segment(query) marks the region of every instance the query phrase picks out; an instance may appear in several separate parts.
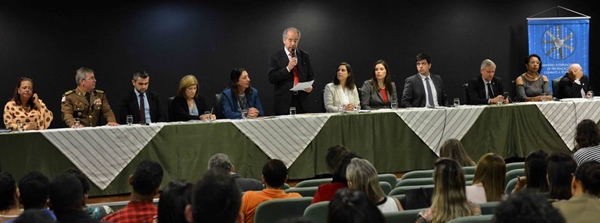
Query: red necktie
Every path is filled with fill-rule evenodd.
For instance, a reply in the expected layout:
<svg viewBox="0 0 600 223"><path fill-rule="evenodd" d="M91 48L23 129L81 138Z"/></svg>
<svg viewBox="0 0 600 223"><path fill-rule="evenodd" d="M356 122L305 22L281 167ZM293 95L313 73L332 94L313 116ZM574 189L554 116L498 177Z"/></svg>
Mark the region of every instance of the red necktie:
<svg viewBox="0 0 600 223"><path fill-rule="evenodd" d="M299 82L298 74L296 73L298 73L297 70L297 66L295 66L292 70L294 77L294 86L298 84ZM293 54L292 55L291 51L289 55L291 55L289 56L293 58Z"/></svg>

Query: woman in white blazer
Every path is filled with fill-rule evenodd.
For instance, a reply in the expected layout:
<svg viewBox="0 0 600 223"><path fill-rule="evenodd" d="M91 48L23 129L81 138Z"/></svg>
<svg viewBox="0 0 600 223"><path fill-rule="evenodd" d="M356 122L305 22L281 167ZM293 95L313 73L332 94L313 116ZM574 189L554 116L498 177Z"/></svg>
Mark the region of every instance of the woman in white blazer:
<svg viewBox="0 0 600 223"><path fill-rule="evenodd" d="M345 62L341 62L338 66L337 71L333 78L333 81L325 86L324 95L324 101L325 107L327 112L339 112L340 108L346 111L351 111L360 106L360 100L357 88L354 81L354 77L351 65Z"/></svg>

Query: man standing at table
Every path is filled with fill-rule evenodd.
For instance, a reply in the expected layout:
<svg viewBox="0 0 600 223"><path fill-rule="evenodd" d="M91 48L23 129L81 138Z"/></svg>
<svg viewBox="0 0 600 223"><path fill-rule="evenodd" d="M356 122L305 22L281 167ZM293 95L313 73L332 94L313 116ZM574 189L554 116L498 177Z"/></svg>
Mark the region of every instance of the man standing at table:
<svg viewBox="0 0 600 223"><path fill-rule="evenodd" d="M76 82L78 85L76 89L70 90L64 93L61 102L62 119L68 127L96 126L98 125L100 115L103 115L109 126L115 126L119 125L111 108L105 95L104 91L95 89L96 81L93 69L82 67L76 71ZM75 118L79 118L79 126L74 123Z"/></svg>
<svg viewBox="0 0 600 223"><path fill-rule="evenodd" d="M495 76L496 65L493 61L489 59L485 59L480 66L480 70L481 76L471 79L468 83L468 91L469 99L466 103L473 105L482 104L496 104L501 101L504 105L509 103L508 98L504 98L503 93L504 93L504 89L501 78Z"/></svg>
<svg viewBox="0 0 600 223"><path fill-rule="evenodd" d="M441 77L438 75L434 75L430 73L431 65L431 58L428 54L420 53L416 57L416 65L418 73L405 79L403 94L401 100L401 106L405 108L412 107L431 107L446 106L447 104L446 98L447 98Z"/></svg>
<svg viewBox="0 0 600 223"><path fill-rule="evenodd" d="M119 106L119 121L121 124L125 124L127 115L132 115L133 119L133 123L146 123L167 122L167 116L162 105L158 94L148 90L150 77L146 71L140 70L136 70L133 75L132 82L134 89L125 95L122 99Z"/></svg>
<svg viewBox="0 0 600 223"><path fill-rule="evenodd" d="M274 111L276 115L280 115L289 114L289 107L296 107L296 113L306 113L308 108L308 94L312 91L313 87L311 86L300 91L290 91L291 88L301 82L305 82L314 80L314 72L307 52L299 50L298 46L301 36L300 31L293 27L288 27L283 32L283 38L284 48L275 52L270 56L268 78L270 83L274 84Z"/></svg>

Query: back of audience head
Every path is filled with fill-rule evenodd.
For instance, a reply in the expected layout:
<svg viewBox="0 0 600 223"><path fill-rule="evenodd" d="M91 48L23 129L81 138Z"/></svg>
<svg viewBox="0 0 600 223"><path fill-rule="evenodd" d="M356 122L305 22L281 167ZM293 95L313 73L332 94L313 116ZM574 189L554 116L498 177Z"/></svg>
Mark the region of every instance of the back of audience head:
<svg viewBox="0 0 600 223"><path fill-rule="evenodd" d="M192 200L192 206L188 205L185 210L187 222L220 223L232 223L241 220L239 213L241 205L241 191L234 179L229 173L223 170L214 168L216 169L209 169L204 175L193 187Z"/></svg>
<svg viewBox="0 0 600 223"><path fill-rule="evenodd" d="M333 173L342 157L345 153L349 153L350 151L348 148L342 145L335 145L328 148L327 151L325 159L328 170L331 173Z"/></svg>
<svg viewBox="0 0 600 223"><path fill-rule="evenodd" d="M133 174L130 178L130 182L135 192L141 195L149 196L153 196L158 193L159 188L162 181L163 175L163 170L161 165L157 162L149 160L143 160L138 166Z"/></svg>
<svg viewBox="0 0 600 223"><path fill-rule="evenodd" d="M158 208L158 222L165 223L173 223L186 222L185 211L187 205L191 204L191 198L193 183L181 180L172 180L162 191L159 199Z"/></svg>
<svg viewBox="0 0 600 223"><path fill-rule="evenodd" d="M474 214L466 198L466 187L464 174L460 165L455 161L448 158L439 158L435 163L433 176L434 182L434 188L432 198L432 204L431 209L434 214L433 217L432 222L446 222L452 219L465 216L470 216Z"/></svg>
<svg viewBox="0 0 600 223"><path fill-rule="evenodd" d="M469 157L464 148L462 144L458 139L452 138L445 141L440 148L440 157L444 157L452 159L456 161L459 165L464 166L475 166L475 162Z"/></svg>
<svg viewBox="0 0 600 223"><path fill-rule="evenodd" d="M588 119L585 119L578 123L576 127L575 140L576 144L575 148L577 149L595 146L600 144L600 131L596 123L592 120Z"/></svg>
<svg viewBox="0 0 600 223"><path fill-rule="evenodd" d="M208 162L208 169L216 168L231 172L233 171L233 165L227 155L223 153L217 153L210 158Z"/></svg>
<svg viewBox="0 0 600 223"><path fill-rule="evenodd" d="M37 171L31 171L24 176L20 179L18 188L20 193L20 200L22 205L25 210L32 209L42 209L46 207L48 197L49 187L49 178L43 174Z"/></svg>
<svg viewBox="0 0 600 223"><path fill-rule="evenodd" d="M276 223L315 223L310 218L302 217L290 217L288 218L284 218L277 221Z"/></svg>
<svg viewBox="0 0 600 223"><path fill-rule="evenodd" d="M578 166L574 175L573 179L573 183L577 184L577 186L581 186L581 192L589 194L600 198L600 162L596 161L587 161Z"/></svg>
<svg viewBox="0 0 600 223"><path fill-rule="evenodd" d="M350 152L343 154L340 158L339 162L333 173L332 182L338 182L342 183L347 186L348 182L346 175L347 167L353 158L361 158L355 154L351 152Z"/></svg>
<svg viewBox="0 0 600 223"><path fill-rule="evenodd" d="M563 223L566 221L557 209L556 209L548 202L546 197L540 194L536 193L536 191L528 189L524 189L510 195L507 199L499 204L496 209L494 215L494 223L512 223L517 222L540 223Z"/></svg>
<svg viewBox="0 0 600 223"><path fill-rule="evenodd" d="M13 222L14 223L53 223L55 222L53 218L47 213L42 210L38 209L28 209L30 210L26 210L17 217Z"/></svg>
<svg viewBox="0 0 600 223"><path fill-rule="evenodd" d="M17 188L16 183L12 175L8 172L1 172L0 175L0 210L7 210L11 208L14 208L18 203L17 204L16 194L16 190Z"/></svg>
<svg viewBox="0 0 600 223"><path fill-rule="evenodd" d="M346 173L346 177L348 182L348 187L354 189L362 191L373 203L377 203L386 196L379 184L378 172L372 164L368 160L360 158L352 158L350 162L347 167Z"/></svg>
<svg viewBox="0 0 600 223"><path fill-rule="evenodd" d="M526 157L525 160L525 165L524 169L527 181L527 188L536 190L543 193L548 192L548 188L546 176L547 160L548 155L545 151L541 150L531 151Z"/></svg>
<svg viewBox="0 0 600 223"><path fill-rule="evenodd" d="M382 223L386 221L382 213L373 202L370 202L370 198L363 192L359 190L346 188L342 188L337 191L328 205L328 212L327 223Z"/></svg>
<svg viewBox="0 0 600 223"><path fill-rule="evenodd" d="M270 159L263 167L262 172L263 180L267 187L275 188L279 189L283 189L284 185L287 180L287 176L288 172L286 165L280 160L276 159Z"/></svg>
<svg viewBox="0 0 600 223"><path fill-rule="evenodd" d="M548 157L547 162L547 179L549 190L548 198L561 200L565 199L569 199L571 196L571 183L572 175L575 171L577 167L577 163L576 162L571 155L561 152L554 152Z"/></svg>
<svg viewBox="0 0 600 223"><path fill-rule="evenodd" d="M83 192L83 188L81 183L79 179L74 175L69 173L63 173L55 177L54 177L50 183L49 190L50 208L57 214L57 218L59 213L71 211L81 211L83 207L84 199Z"/></svg>
<svg viewBox="0 0 600 223"><path fill-rule="evenodd" d="M66 173L72 174L81 182L83 190L83 192L86 198L87 198L88 194L90 188L89 183L86 176L80 170L76 168L71 168L66 170Z"/></svg>
<svg viewBox="0 0 600 223"><path fill-rule="evenodd" d="M473 180L473 183L482 183L486 194L486 198L488 202L493 201L501 201L504 195L505 188L506 184L506 167L504 159L500 155L493 153L487 153L482 156L478 161Z"/></svg>

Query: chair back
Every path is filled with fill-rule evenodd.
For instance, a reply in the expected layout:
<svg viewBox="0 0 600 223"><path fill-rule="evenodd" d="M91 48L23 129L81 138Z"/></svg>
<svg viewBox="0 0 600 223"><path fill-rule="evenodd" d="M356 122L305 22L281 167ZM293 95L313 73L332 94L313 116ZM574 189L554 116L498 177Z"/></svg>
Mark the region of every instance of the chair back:
<svg viewBox="0 0 600 223"><path fill-rule="evenodd" d="M396 175L394 174L389 173L385 174L378 174L378 178L380 182L384 181L389 183L391 186L395 186L397 183L398 179Z"/></svg>
<svg viewBox="0 0 600 223"><path fill-rule="evenodd" d="M175 118L174 119L174 114L172 106L172 102L175 97L176 96L172 96L168 98L168 103L167 101L168 107L168 115L169 121L173 121Z"/></svg>
<svg viewBox="0 0 600 223"><path fill-rule="evenodd" d="M416 170L410 171L402 175L401 179L400 180L404 179L419 178L423 178L432 177L433 175L433 169L427 169L423 170Z"/></svg>
<svg viewBox="0 0 600 223"><path fill-rule="evenodd" d="M304 212L306 208L310 205L313 198L311 197L302 197L300 198L293 198L275 199L266 201L261 203L257 206L254 218L254 222L259 223L277 222L278 221L285 218L292 218L303 217Z"/></svg>
<svg viewBox="0 0 600 223"><path fill-rule="evenodd" d="M384 181L380 181L379 183L381 188L386 195L390 193L392 189L392 187L389 183Z"/></svg>
<svg viewBox="0 0 600 223"><path fill-rule="evenodd" d="M396 212L387 212L383 213L384 219L385 217L386 222L391 223L415 223L418 218L418 214L422 209L414 209L412 210L407 210Z"/></svg>
<svg viewBox="0 0 600 223"><path fill-rule="evenodd" d="M506 181L507 182L513 179L514 179L519 176L525 176L525 173L524 168L519 168L521 169L514 169L507 172L506 173L505 177Z"/></svg>
<svg viewBox="0 0 600 223"><path fill-rule="evenodd" d="M525 163L523 162L512 162L510 163L506 163L506 172L507 172L514 169L524 169L524 167Z"/></svg>
<svg viewBox="0 0 600 223"><path fill-rule="evenodd" d="M330 183L332 182L332 178L323 178L319 179L311 179L303 180L299 182L294 186L296 187L312 187L319 186L326 183Z"/></svg>
<svg viewBox="0 0 600 223"><path fill-rule="evenodd" d="M318 189L317 185L312 187L293 187L283 190L287 193L298 193L302 195L304 197L313 197Z"/></svg>
<svg viewBox="0 0 600 223"><path fill-rule="evenodd" d="M491 223L495 222L493 220L494 215L480 215L476 216L469 216L456 218L452 220L448 221L448 223Z"/></svg>
<svg viewBox="0 0 600 223"><path fill-rule="evenodd" d="M476 166L464 166L463 168L462 166L463 172L466 175L474 175L476 168Z"/></svg>
<svg viewBox="0 0 600 223"><path fill-rule="evenodd" d="M490 202L482 203L478 204L480 205L481 214L484 215L491 215L495 214L496 207L500 204L500 201L493 201L495 202Z"/></svg>
<svg viewBox="0 0 600 223"><path fill-rule="evenodd" d="M402 195L406 193L406 191L411 190L423 188L434 188L434 185L432 184L430 185L426 185L408 186L404 186L396 187L390 191L389 196L398 195Z"/></svg>
<svg viewBox="0 0 600 223"><path fill-rule="evenodd" d="M427 178L420 178L404 179L400 179L396 185L395 186L395 187L406 186L414 186L433 185L434 183L433 178L431 177Z"/></svg>
<svg viewBox="0 0 600 223"><path fill-rule="evenodd" d="M552 79L552 83L551 85L552 89L551 89L553 96L554 97L558 97L559 95L559 85L560 79L563 77L561 76L558 77L554 79Z"/></svg>
<svg viewBox="0 0 600 223"><path fill-rule="evenodd" d="M516 185L518 181L517 177L512 179L507 182L507 184L505 190L505 194L508 195L512 194L512 192Z"/></svg>
<svg viewBox="0 0 600 223"><path fill-rule="evenodd" d="M463 89L464 98L465 102L464 100L463 104L471 104L470 101L469 91L468 87L468 83L463 83L462 85Z"/></svg>
<svg viewBox="0 0 600 223"><path fill-rule="evenodd" d="M221 119L225 118L222 107L222 93L216 93L214 97L214 113L217 119Z"/></svg>
<svg viewBox="0 0 600 223"><path fill-rule="evenodd" d="M305 219L306 218L310 219L314 223L327 223L329 201L321 201L323 202L319 202L312 204L310 204L305 210L303 215Z"/></svg>

